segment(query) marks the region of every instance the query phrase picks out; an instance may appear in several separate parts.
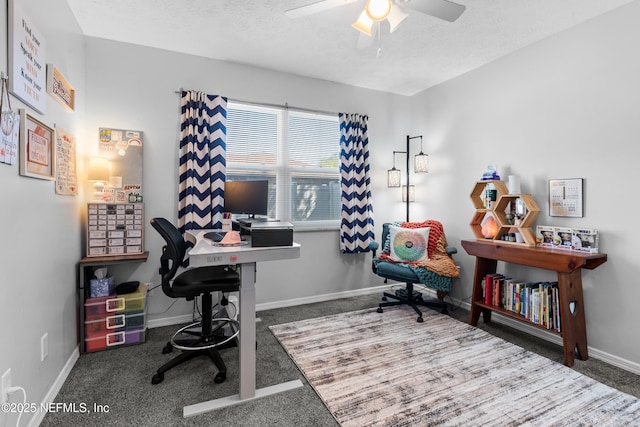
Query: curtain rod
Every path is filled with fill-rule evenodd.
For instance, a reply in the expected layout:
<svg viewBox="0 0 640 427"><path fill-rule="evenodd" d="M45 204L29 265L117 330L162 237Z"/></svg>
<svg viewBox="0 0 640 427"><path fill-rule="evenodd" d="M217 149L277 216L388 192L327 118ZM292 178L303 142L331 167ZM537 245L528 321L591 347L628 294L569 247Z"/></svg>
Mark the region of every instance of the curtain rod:
<svg viewBox="0 0 640 427"><path fill-rule="evenodd" d="M228 101L234 102L254 105L266 107L278 108L291 109L305 112L326 114L327 115L337 116L340 113L334 112L298 107L293 107L286 103L283 105L267 103L256 102L250 101L237 100L237 99L228 98L227 97ZM176 94L180 94L185 90L181 89L180 91L175 91Z"/></svg>

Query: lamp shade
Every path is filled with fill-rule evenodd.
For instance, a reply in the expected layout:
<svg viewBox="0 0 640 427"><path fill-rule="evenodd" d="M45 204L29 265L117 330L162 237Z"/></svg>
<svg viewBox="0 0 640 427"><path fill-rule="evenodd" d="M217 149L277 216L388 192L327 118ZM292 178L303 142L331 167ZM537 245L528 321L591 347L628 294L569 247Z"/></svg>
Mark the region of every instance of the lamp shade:
<svg viewBox="0 0 640 427"><path fill-rule="evenodd" d="M393 33L398 27L409 15L403 11L398 7L396 5L392 5L390 13L387 17L387 21L389 22L390 28L390 33Z"/></svg>
<svg viewBox="0 0 640 427"><path fill-rule="evenodd" d="M360 15L358 19L353 24L352 22L352 27L371 37L372 35L372 30L373 22L368 16L365 9Z"/></svg>
<svg viewBox="0 0 640 427"><path fill-rule="evenodd" d="M415 155L414 168L415 173L426 173L428 172L429 164L429 159L428 155L427 155L422 152L418 153L420 154Z"/></svg>
<svg viewBox="0 0 640 427"><path fill-rule="evenodd" d="M88 181L109 181L109 163L106 158L94 157L90 157L88 165Z"/></svg>
<svg viewBox="0 0 640 427"><path fill-rule="evenodd" d="M373 21L381 21L385 19L389 14L392 8L392 4L391 0L368 0L365 9L367 16Z"/></svg>
<svg viewBox="0 0 640 427"><path fill-rule="evenodd" d="M401 172L400 170L393 167L392 169L388 170L388 174L387 187L392 188L399 188L401 185Z"/></svg>
<svg viewBox="0 0 640 427"><path fill-rule="evenodd" d="M410 184L409 189L409 202L415 202L415 186ZM402 200L403 202L407 202L407 186L403 184L402 189Z"/></svg>

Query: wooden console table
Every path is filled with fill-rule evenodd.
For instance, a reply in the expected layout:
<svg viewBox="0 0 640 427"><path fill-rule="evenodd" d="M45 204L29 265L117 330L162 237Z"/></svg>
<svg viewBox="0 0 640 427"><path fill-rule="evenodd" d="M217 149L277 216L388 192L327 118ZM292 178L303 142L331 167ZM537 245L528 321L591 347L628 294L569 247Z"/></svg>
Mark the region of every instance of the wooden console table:
<svg viewBox="0 0 640 427"><path fill-rule="evenodd" d="M483 297L482 283L486 275L496 273L497 261L517 264L549 270L557 272L562 336L564 352L564 365L573 366L576 353L579 359L588 360L587 339L582 288L581 269L594 269L607 261L607 254L588 254L575 251L568 251L522 246L489 240L480 240L474 241L464 240L460 243L468 254L476 257L470 317L470 324L476 327L482 312L484 323L490 322L492 311L516 320L522 321L537 327L542 327L528 321L522 315L485 303ZM554 332L543 327L544 330Z"/></svg>

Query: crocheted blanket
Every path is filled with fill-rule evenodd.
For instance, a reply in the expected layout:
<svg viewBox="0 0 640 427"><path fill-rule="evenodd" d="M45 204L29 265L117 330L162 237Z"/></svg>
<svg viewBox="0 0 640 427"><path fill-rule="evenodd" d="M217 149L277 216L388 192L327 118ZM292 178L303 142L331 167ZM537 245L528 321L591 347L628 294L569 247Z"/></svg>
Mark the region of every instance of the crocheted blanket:
<svg viewBox="0 0 640 427"><path fill-rule="evenodd" d="M403 222L398 224L404 228L430 228L428 247L429 259L416 263L403 263L414 270L418 277L433 280L432 273L441 276L452 278L459 277L459 272L453 260L446 251L447 243L442 224L438 221L432 220L427 220L422 222ZM395 262L390 257L387 249L378 257L382 260L390 262ZM385 250L389 246L385 244Z"/></svg>

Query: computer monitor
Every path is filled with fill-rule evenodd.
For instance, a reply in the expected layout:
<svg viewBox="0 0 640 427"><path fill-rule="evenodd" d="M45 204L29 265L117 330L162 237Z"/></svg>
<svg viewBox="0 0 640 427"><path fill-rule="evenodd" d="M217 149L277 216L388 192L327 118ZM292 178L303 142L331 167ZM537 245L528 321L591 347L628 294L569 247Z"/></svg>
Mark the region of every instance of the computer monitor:
<svg viewBox="0 0 640 427"><path fill-rule="evenodd" d="M224 196L224 211L239 215L247 215L251 217L255 217L255 215L262 215L266 216L268 213L268 190L269 180L255 180L253 181L229 181L225 183Z"/></svg>

